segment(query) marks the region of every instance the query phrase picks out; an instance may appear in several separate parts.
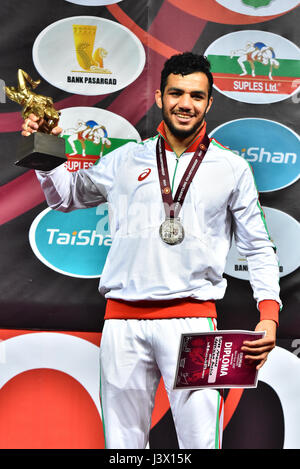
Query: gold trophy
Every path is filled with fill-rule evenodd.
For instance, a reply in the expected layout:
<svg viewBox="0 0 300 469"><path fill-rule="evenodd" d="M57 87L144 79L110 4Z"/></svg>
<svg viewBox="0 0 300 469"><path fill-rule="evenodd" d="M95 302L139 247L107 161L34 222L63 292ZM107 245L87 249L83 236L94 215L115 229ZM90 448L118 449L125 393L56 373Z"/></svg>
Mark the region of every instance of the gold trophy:
<svg viewBox="0 0 300 469"><path fill-rule="evenodd" d="M65 140L51 134L52 129L58 125L60 114L54 107L52 98L37 94L32 91L39 85L40 80L34 81L24 70L18 69L18 87L9 87L5 86L5 92L9 99L20 104L23 108L22 115L23 119L28 118L30 114L36 115L40 120L41 124L38 132L35 132L28 137L22 137L22 143L19 149L18 155L19 159L14 164L28 168L48 171L68 160L65 154Z"/></svg>

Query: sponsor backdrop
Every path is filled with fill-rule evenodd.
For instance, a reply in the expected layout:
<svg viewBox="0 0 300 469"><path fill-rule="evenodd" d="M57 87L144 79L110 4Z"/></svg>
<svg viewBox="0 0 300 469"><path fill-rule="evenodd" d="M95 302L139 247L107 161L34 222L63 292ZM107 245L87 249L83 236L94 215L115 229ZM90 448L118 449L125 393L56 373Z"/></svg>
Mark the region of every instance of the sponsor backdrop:
<svg viewBox="0 0 300 469"><path fill-rule="evenodd" d="M259 374L257 390L234 389L225 392L224 448L300 448L299 426L300 418L300 290L299 135L300 100L299 33L300 12L295 0L140 0L26 0L1 0L1 15L0 168L0 239L1 261L0 296L0 370L1 448L105 448L99 398L99 352L105 304L97 289L111 241L107 205L65 214L52 211L47 206L34 172L14 165L21 127L20 106L5 97L2 85L17 86L17 69L25 70L33 80L42 80L36 92L52 97L61 114L60 120L68 158L65 169L73 171L93 165L105 154L129 141L140 141L155 134L161 115L154 102L154 90L159 87L160 71L165 60L172 54L189 50L208 55L214 76L214 105L208 116L208 133L247 161L252 166L270 234L278 249L283 307L281 315L277 346ZM237 253L234 240L226 264L227 294L218 304L218 328L223 329L253 329L259 319L249 283L246 261ZM148 447L177 449L178 445L167 397L161 381L157 395Z"/></svg>

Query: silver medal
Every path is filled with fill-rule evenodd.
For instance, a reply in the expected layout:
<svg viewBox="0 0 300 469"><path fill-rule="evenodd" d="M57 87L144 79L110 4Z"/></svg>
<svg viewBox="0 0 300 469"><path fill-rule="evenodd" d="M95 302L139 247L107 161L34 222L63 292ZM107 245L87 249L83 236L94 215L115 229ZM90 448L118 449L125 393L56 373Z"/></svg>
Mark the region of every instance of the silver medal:
<svg viewBox="0 0 300 469"><path fill-rule="evenodd" d="M168 244L173 245L178 244L182 242L184 238L184 229L181 223L179 218L167 218L161 225L159 231L160 236L163 241Z"/></svg>

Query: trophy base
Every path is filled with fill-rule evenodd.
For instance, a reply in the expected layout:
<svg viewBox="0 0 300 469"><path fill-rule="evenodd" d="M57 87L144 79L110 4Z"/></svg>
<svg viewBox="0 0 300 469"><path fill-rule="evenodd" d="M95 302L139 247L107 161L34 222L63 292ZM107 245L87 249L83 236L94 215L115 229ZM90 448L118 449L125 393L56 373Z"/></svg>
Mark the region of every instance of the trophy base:
<svg viewBox="0 0 300 469"><path fill-rule="evenodd" d="M18 159L15 163L15 165L37 170L45 171L49 171L62 164L63 163L67 162L67 158L65 154L65 140L56 136L39 132L35 132L29 136L22 139L22 143L17 154Z"/></svg>

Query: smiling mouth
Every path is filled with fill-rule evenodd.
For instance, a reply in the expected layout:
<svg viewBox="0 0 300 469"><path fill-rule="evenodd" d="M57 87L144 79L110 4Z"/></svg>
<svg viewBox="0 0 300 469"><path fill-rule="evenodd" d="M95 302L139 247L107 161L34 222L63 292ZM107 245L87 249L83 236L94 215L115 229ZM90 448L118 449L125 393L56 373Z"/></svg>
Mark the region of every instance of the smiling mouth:
<svg viewBox="0 0 300 469"><path fill-rule="evenodd" d="M175 115L178 119L187 120L191 119L193 116L193 115L178 113L174 113Z"/></svg>

